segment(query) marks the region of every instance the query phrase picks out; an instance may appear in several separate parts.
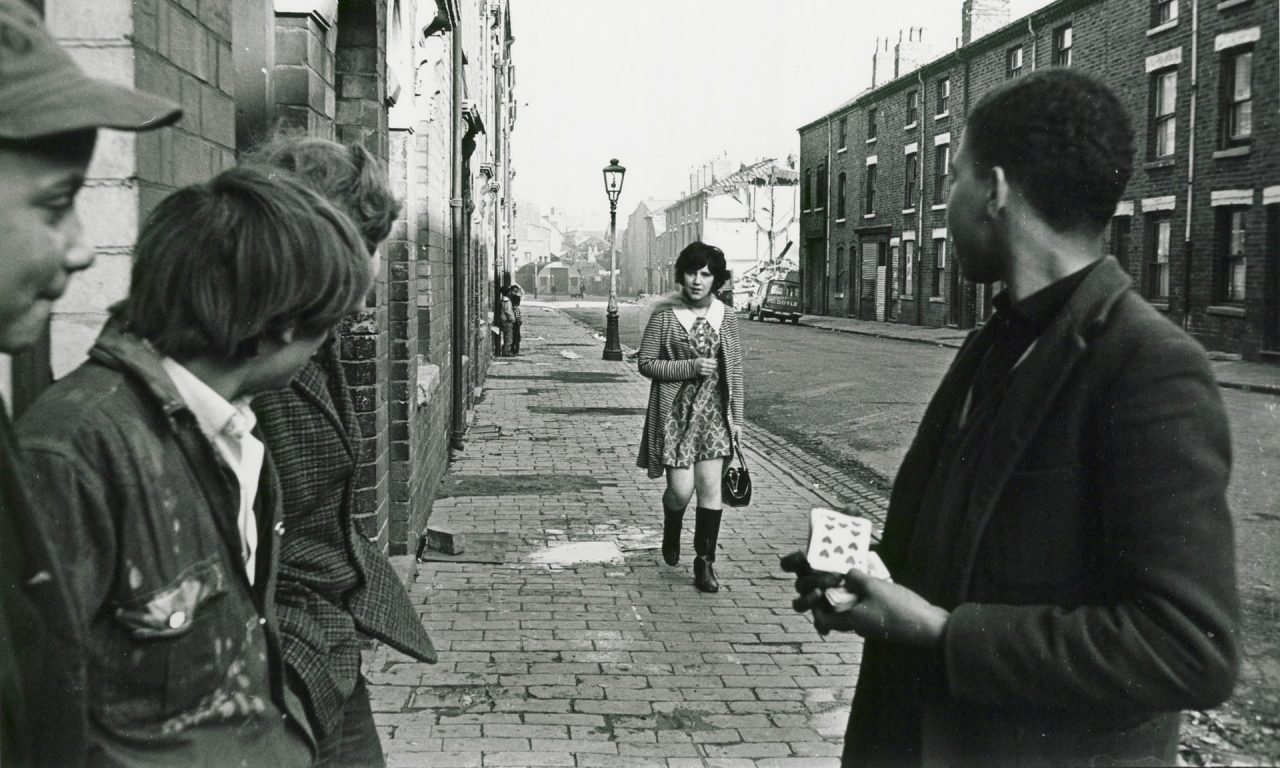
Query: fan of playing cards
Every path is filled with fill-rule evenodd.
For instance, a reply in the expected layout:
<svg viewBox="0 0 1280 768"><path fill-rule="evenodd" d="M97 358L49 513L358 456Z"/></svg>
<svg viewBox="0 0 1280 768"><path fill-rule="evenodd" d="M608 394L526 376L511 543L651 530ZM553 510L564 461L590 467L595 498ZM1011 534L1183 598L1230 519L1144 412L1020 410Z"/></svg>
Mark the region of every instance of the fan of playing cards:
<svg viewBox="0 0 1280 768"><path fill-rule="evenodd" d="M806 557L810 567L817 570L843 574L852 569L861 571L877 578L891 580L889 573L877 554L870 550L872 524L869 520L826 508L815 508L811 510L808 546ZM837 610L845 610L855 603L857 598L842 587L825 589L827 600Z"/></svg>

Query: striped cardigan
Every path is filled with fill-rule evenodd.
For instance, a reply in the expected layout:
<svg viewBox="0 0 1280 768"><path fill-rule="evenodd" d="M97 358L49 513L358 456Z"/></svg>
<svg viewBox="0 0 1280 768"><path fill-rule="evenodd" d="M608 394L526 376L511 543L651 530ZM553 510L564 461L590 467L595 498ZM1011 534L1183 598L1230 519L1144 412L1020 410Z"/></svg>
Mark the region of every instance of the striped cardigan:
<svg viewBox="0 0 1280 768"><path fill-rule="evenodd" d="M691 346L686 332L673 311L673 303L669 302L658 306L648 321L638 353L638 370L652 381L637 466L646 469L649 476L655 478L663 475L663 443L666 420L677 393L685 381L697 378L696 355ZM731 431L737 434L743 422L744 393L742 369L742 353L739 322L733 311L726 307L720 329L719 375L722 398Z"/></svg>

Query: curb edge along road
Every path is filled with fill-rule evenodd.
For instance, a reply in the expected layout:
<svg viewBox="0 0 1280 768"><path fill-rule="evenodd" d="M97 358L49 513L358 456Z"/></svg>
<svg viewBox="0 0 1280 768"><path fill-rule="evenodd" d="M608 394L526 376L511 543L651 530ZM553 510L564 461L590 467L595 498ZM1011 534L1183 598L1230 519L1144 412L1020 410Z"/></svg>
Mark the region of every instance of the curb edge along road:
<svg viewBox="0 0 1280 768"><path fill-rule="evenodd" d="M959 349L961 345L953 342L882 333L850 328L842 328L802 319L799 325L825 331L863 336L868 337L948 348ZM1280 397L1280 385L1263 384L1222 380L1218 378L1218 386L1222 388Z"/></svg>

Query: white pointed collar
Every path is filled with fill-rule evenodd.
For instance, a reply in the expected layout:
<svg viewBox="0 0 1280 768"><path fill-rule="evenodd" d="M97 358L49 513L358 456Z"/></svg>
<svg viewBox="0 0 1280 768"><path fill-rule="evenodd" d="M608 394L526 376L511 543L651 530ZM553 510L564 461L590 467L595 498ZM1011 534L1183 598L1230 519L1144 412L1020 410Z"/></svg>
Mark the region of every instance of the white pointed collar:
<svg viewBox="0 0 1280 768"><path fill-rule="evenodd" d="M718 334L725 314L725 306L719 299L713 299L704 318ZM692 310L684 306L675 306L673 312L688 334L692 331L693 325L698 315Z"/></svg>

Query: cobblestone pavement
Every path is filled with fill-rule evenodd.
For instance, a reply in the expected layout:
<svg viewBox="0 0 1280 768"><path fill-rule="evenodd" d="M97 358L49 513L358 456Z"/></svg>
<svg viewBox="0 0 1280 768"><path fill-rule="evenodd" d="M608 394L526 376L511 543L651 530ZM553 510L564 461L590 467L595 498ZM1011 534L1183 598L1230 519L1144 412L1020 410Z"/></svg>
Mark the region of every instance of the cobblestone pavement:
<svg viewBox="0 0 1280 768"><path fill-rule="evenodd" d="M790 608L791 582L778 568L778 556L804 546L808 508L844 498L883 511L883 500L875 490L822 482L821 465L761 431L748 430L745 445L756 491L751 507L725 510L717 569L723 589L713 596L694 591L690 572L693 512L686 516L681 566L668 568L659 557L661 484L633 466L649 384L630 364L600 361L598 341L556 310L526 311L526 355L495 360L465 450L456 458L430 523L464 535L464 553L420 563L408 583L441 654L438 665L423 665L381 648L365 659L378 723L391 766L726 766L835 766L862 646L854 635L821 637Z"/></svg>

